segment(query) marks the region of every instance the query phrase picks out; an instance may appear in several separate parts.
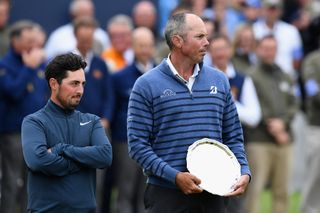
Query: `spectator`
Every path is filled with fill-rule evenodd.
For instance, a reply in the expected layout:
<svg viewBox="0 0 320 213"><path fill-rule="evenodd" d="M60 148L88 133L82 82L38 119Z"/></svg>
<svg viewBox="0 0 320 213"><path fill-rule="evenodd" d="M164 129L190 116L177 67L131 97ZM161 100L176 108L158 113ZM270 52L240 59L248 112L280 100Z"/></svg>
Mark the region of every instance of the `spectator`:
<svg viewBox="0 0 320 213"><path fill-rule="evenodd" d="M74 27L75 25L74 31L77 43L75 52L83 57L87 63L87 67L85 68L86 82L86 94L84 94L81 102L79 105L79 110L83 112L90 113L97 115L101 117L101 121L104 128L108 130L110 125L109 122L111 115L107 107L112 100L112 89L110 76L108 72L107 68L103 60L93 52L94 34L95 28L98 26L94 18L88 17L84 17L75 21Z"/></svg>
<svg viewBox="0 0 320 213"><path fill-rule="evenodd" d="M319 118L320 112L318 103L320 99L320 74L319 70L320 66L320 53L318 49L307 56L304 61L302 67L303 74L303 78L305 82L306 100L306 108L308 125L305 136L306 136L305 140L306 139L304 147L306 149L307 157L307 162L303 166L307 168L304 176L304 185L302 185L301 212L304 213L308 213L319 212L320 208L319 202L320 196L320 181L320 167L319 165L320 161L319 157L320 145L319 141L320 125Z"/></svg>
<svg viewBox="0 0 320 213"><path fill-rule="evenodd" d="M257 60L255 52L255 45L256 43L251 25L245 24L242 25L237 28L233 42L233 51L232 62L236 69L240 72L245 74L249 74L249 70L250 72L252 66L257 63Z"/></svg>
<svg viewBox="0 0 320 213"><path fill-rule="evenodd" d="M133 59L133 55L131 47L131 38L132 34L133 26L131 18L125 15L121 14L113 17L109 21L107 25L107 31L110 37L111 47L104 50L102 54L102 57L105 61L107 65L110 72L116 72L122 69L127 65L131 63Z"/></svg>
<svg viewBox="0 0 320 213"><path fill-rule="evenodd" d="M45 31L42 27L41 25L37 24L36 24L34 28L35 32L36 40L35 38L36 42L35 46L39 48L43 49L45 45L47 36Z"/></svg>
<svg viewBox="0 0 320 213"><path fill-rule="evenodd" d="M188 147L195 141L205 137L215 139L228 146L235 154L241 165L241 176L239 182L235 184L234 191L226 196L238 195L244 192L249 180L250 173L244 152L242 132L238 116L229 89L229 84L223 73L201 64L208 45L206 28L200 17L189 13L179 13L170 18L166 27L165 36L171 52L168 58L162 61L162 63L138 79L133 88L129 101L127 126L128 132L129 155L141 165L148 177L144 203L147 212L190 212L195 210L199 212L224 212L224 206L223 197L217 196L204 191L198 186L201 180L188 172L186 168L186 156Z"/></svg>
<svg viewBox="0 0 320 213"><path fill-rule="evenodd" d="M34 112L39 109L46 103L47 97L47 90L46 83L44 79L44 51L35 46L36 42L35 29L34 31L35 23L30 21L22 20L13 24L10 30L10 48L5 56L0 61L0 102L2 106L2 115L1 122L3 125L0 131L0 136L1 140L0 147L2 162L1 197L1 201L0 212L10 212L14 213L26 210L26 193L25 189L26 181L26 169L23 160L21 145L21 124L24 116Z"/></svg>
<svg viewBox="0 0 320 213"><path fill-rule="evenodd" d="M58 55L64 53L72 51L76 48L76 40L74 34L74 30L73 21L81 17L89 16L94 18L94 10L95 10L93 2L90 0L75 0L71 1L69 10L72 21L65 25L61 26L51 33L48 39L46 46L46 52L49 59L53 58ZM100 28L96 28L94 36L95 40L95 53L100 54L103 49L109 47L109 40L108 36L105 31Z"/></svg>
<svg viewBox="0 0 320 213"><path fill-rule="evenodd" d="M132 45L135 58L134 62L125 68L121 72L115 73L112 77L115 96L114 115L111 129L114 152L114 163L115 175L114 179L118 195L116 207L116 212L122 213L123 212L132 212L140 213L144 212L143 203L143 193L145 189L145 178L140 167L128 156L127 133L127 115L129 96L136 79L155 66L154 60L155 42L154 37L150 29L144 27L140 27L133 30Z"/></svg>
<svg viewBox="0 0 320 213"><path fill-rule="evenodd" d="M10 11L10 5L9 1L5 0L1 0L0 3L0 58L2 58L7 52L8 51L10 42L9 37L9 28L8 23Z"/></svg>
<svg viewBox="0 0 320 213"><path fill-rule="evenodd" d="M294 86L292 78L287 74L275 63L275 59L277 50L277 40L272 36L265 36L259 42L257 48L257 52L260 62L253 69L251 76L255 85L261 108L262 114L262 119L256 128L247 131L247 148L249 164L252 170L253 178L248 188L245 209L245 213L255 213L260 211L260 196L267 183L271 183L272 199L272 213L283 213L289 211L289 195L288 186L291 162L291 155L292 151L290 131L290 123L297 109L293 90Z"/></svg>
<svg viewBox="0 0 320 213"><path fill-rule="evenodd" d="M136 28L139 27L146 27L150 29L152 31L155 38L158 38L157 25L157 10L152 2L148 0L144 0L137 2L134 6L132 12L132 17L133 23Z"/></svg>
<svg viewBox="0 0 320 213"><path fill-rule="evenodd" d="M112 158L112 149L100 121L99 117L92 114L84 113L74 110L80 102L82 95L84 91L85 79L84 69L86 64L81 57L72 53L58 56L47 65L45 75L46 79L51 91L51 95L50 99L44 107L38 111L24 118L22 126L22 144L24 159L29 169L28 188L28 212L81 212L96 213L95 187L96 179L96 169L110 166Z"/></svg>
<svg viewBox="0 0 320 213"><path fill-rule="evenodd" d="M236 105L237 110L239 114L239 118L243 126L251 127L252 128L258 125L260 121L261 117L261 112L260 107L254 86L251 77L240 74L234 66L231 60L232 53L232 49L230 41L227 36L217 35L211 39L210 44L209 50L214 66L225 73L229 80L231 88L231 92Z"/></svg>
<svg viewBox="0 0 320 213"><path fill-rule="evenodd" d="M303 52L302 40L297 27L280 20L283 10L283 0L263 0L262 5L262 17L260 20L253 24L253 28L256 39L260 39L266 35L273 35L277 42L276 64L280 66L281 70L290 75L296 85L296 95L300 102L303 103L303 86L300 77L300 71L299 73ZM301 162L301 156L299 155L300 151L298 147L302 147L304 142L304 133L306 124L305 117L302 111L298 111L295 115L294 119L292 121L292 131L295 141L293 149L294 153L293 158L294 163L293 166L293 171L298 175L293 175L289 182L297 183L301 174L298 170L297 172L296 162Z"/></svg>
<svg viewBox="0 0 320 213"><path fill-rule="evenodd" d="M280 20L283 5L281 0L263 0L262 9L262 19L261 19L253 24L253 29L255 37L258 40L265 36L270 34L274 36L278 44L277 51L276 59L276 63L280 66L282 70L290 75L295 80L297 76L297 71L299 68L301 60L303 56L302 42L298 30L292 25L284 22ZM290 39L287 38L290 37Z"/></svg>
<svg viewBox="0 0 320 213"><path fill-rule="evenodd" d="M261 13L261 0L246 0L243 5L244 6L243 11L245 18L245 23L242 24L248 23L246 24L252 24L256 22L260 17Z"/></svg>
<svg viewBox="0 0 320 213"><path fill-rule="evenodd" d="M90 113L99 116L103 127L108 133L110 124L109 123L111 116L110 110L108 109L108 105L113 101L112 94L112 89L110 75L104 61L99 57L101 56L95 54L93 50L94 40L94 33L98 24L93 17L83 17L76 20L74 24L74 32L76 40L76 49L74 52L82 57L87 63L87 67L83 70L85 71L86 83L85 92L79 105L78 110L85 113ZM97 206L98 212L103 207L104 182L106 169L102 170L97 170Z"/></svg>

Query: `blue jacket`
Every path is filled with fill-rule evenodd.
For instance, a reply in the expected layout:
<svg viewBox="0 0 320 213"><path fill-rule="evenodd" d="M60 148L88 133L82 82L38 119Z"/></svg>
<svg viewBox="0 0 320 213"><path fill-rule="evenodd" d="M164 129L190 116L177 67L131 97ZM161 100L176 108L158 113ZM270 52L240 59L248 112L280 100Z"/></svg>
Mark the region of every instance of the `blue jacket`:
<svg viewBox="0 0 320 213"><path fill-rule="evenodd" d="M123 70L112 75L113 88L114 96L114 105L109 108L113 109L113 117L111 125L112 141L118 141L127 142L127 115L129 98L134 84L138 77L139 77L143 74L137 67L135 63L132 64L123 69Z"/></svg>
<svg viewBox="0 0 320 213"><path fill-rule="evenodd" d="M48 88L47 83L44 77L44 72L45 64L43 64L36 69L33 69L24 65L20 54L15 53L13 49L10 49L8 53L0 60L0 121L0 133L15 133L20 132L22 120L25 116L38 110L45 105L48 99Z"/></svg>
<svg viewBox="0 0 320 213"><path fill-rule="evenodd" d="M207 66L203 66L195 80L192 90L190 92L188 87L173 74L165 60L160 65L145 74L138 79L135 84L132 91L129 102L128 115L128 132L129 154L134 159L143 167L148 177L148 183L159 185L165 187L171 187L175 188L175 182L176 174L180 171L187 171L186 164L187 149L194 142L203 138L209 138L214 139L228 146L237 158L241 166L241 174L250 174L249 168L244 149L242 128L238 116L237 111L230 92L230 87L226 76L221 72Z"/></svg>
<svg viewBox="0 0 320 213"><path fill-rule="evenodd" d="M22 126L22 144L24 159L29 169L28 184L28 209L32 212L95 212L96 204L95 194L96 186L96 168L104 168L111 165L112 157L112 149L104 130L98 117L94 115L72 110L64 110L49 100L46 106L40 110L24 118ZM51 153L47 151L50 147Z"/></svg>
<svg viewBox="0 0 320 213"><path fill-rule="evenodd" d="M95 114L102 118L111 119L111 112L108 108L109 104L113 102L112 84L110 75L108 71L105 63L102 59L97 56L93 56L92 61L91 59L89 70L85 74L86 78L86 82L85 91L80 103L77 109L82 112Z"/></svg>
<svg viewBox="0 0 320 213"><path fill-rule="evenodd" d="M233 88L237 90L237 96L237 100L241 100L242 91L244 82L245 80L245 76L242 74L238 72L236 72L235 76L231 78L229 78L229 81L231 89L232 90Z"/></svg>

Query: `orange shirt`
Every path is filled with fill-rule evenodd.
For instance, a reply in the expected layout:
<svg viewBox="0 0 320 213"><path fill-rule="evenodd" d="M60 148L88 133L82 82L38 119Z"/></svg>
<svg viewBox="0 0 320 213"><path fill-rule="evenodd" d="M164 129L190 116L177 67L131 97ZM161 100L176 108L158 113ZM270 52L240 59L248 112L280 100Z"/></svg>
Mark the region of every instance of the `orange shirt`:
<svg viewBox="0 0 320 213"><path fill-rule="evenodd" d="M124 68L125 67L127 62L126 61L123 54L122 54L118 52L113 48L112 47L103 51L101 57L103 58L107 65L110 72L116 72Z"/></svg>

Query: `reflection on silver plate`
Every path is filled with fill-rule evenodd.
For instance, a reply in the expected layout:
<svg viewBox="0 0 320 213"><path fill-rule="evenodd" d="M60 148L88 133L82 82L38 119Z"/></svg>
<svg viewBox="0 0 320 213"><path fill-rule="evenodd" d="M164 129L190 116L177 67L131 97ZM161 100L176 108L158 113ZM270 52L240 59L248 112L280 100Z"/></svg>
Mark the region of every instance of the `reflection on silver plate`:
<svg viewBox="0 0 320 213"><path fill-rule="evenodd" d="M209 192L213 194L220 195L222 196L228 193L233 191L233 185L239 180L240 176L240 165L237 160L235 156L229 148L225 145L217 141L208 138L204 138L195 142L189 146L187 156L187 167L190 173L198 177L201 181L200 187Z"/></svg>

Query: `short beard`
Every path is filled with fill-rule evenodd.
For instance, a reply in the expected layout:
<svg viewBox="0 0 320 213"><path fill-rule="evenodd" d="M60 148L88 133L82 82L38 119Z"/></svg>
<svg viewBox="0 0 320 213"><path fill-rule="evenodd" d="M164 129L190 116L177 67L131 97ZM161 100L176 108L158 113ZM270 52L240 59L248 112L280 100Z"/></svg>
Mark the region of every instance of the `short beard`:
<svg viewBox="0 0 320 213"><path fill-rule="evenodd" d="M64 109L69 110L73 110L79 105L77 104L74 105L70 104L64 100L60 98L60 96L58 93L57 98L57 99L60 103Z"/></svg>

